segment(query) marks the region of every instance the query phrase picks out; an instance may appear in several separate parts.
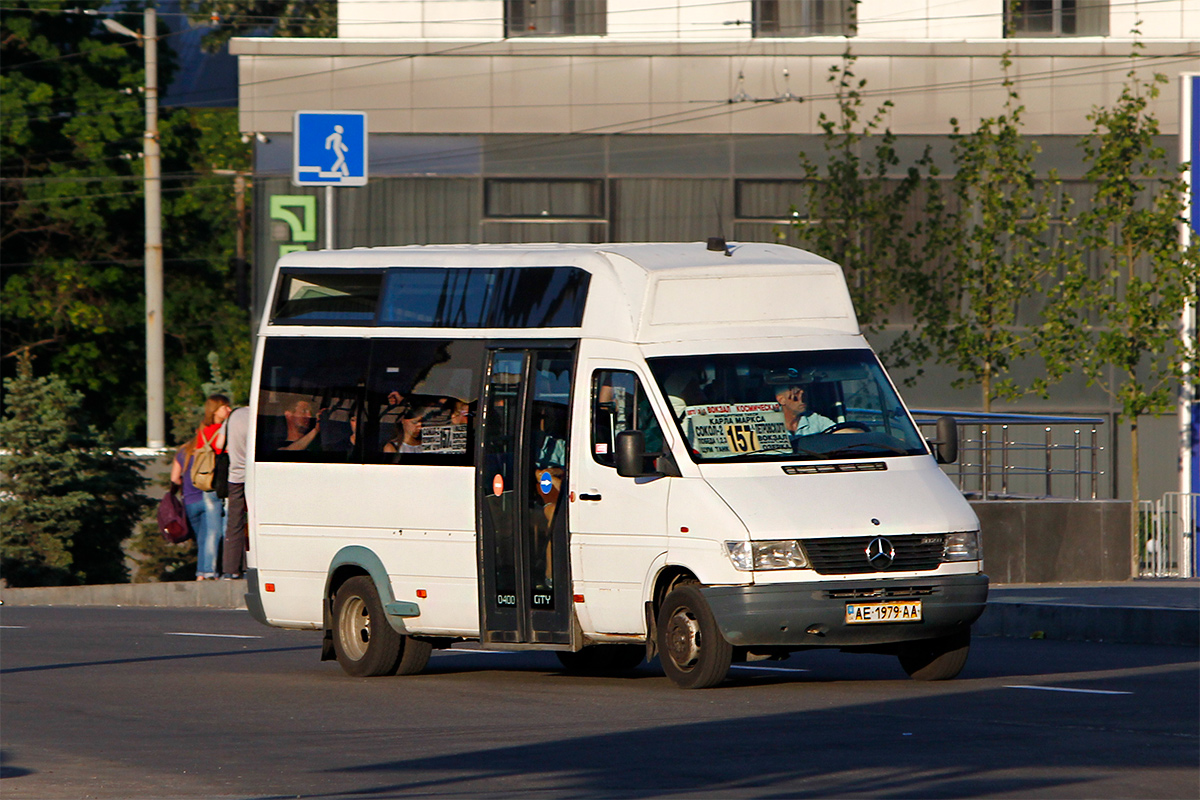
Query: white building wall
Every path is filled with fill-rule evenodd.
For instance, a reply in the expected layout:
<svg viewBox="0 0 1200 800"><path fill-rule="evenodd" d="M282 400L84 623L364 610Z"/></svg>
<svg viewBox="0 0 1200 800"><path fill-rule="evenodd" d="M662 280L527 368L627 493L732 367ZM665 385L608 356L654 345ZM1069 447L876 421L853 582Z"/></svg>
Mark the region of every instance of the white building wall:
<svg viewBox="0 0 1200 800"><path fill-rule="evenodd" d="M504 0L338 0L339 39L503 39ZM752 38L752 0L608 0L608 40L688 41L739 40ZM956 41L1003 38L1003 0L862 0L858 8L858 39L907 41L922 40ZM1110 7L1110 37L1126 38L1140 18L1142 36L1148 39L1200 39L1200 0L1112 0Z"/></svg>

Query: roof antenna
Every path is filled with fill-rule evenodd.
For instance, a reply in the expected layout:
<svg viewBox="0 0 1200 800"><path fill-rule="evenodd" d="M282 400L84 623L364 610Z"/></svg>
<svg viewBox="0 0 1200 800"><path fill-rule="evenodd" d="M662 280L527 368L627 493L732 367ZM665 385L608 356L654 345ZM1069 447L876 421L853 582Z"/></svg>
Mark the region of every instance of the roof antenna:
<svg viewBox="0 0 1200 800"><path fill-rule="evenodd" d="M732 256L732 249L728 247L726 239L722 236L708 238L707 243L707 250L712 251L721 251L727 256ZM719 231L724 231L724 216L722 206L719 198L714 197L714 205L717 217Z"/></svg>
<svg viewBox="0 0 1200 800"><path fill-rule="evenodd" d="M723 237L709 237L707 241L707 250L717 252L723 252L727 257L732 257L732 248L729 247L726 241Z"/></svg>

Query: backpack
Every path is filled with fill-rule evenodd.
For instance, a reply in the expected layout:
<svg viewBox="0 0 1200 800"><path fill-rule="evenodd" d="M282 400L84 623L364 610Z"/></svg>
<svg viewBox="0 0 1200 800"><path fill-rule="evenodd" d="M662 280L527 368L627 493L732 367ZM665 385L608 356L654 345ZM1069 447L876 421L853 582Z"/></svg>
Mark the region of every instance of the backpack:
<svg viewBox="0 0 1200 800"><path fill-rule="evenodd" d="M211 439L203 442L202 446L196 449L192 457L190 475L192 483L197 490L204 492L212 491L216 469L217 454L213 448L212 443L219 433L219 429L213 433Z"/></svg>
<svg viewBox="0 0 1200 800"><path fill-rule="evenodd" d="M159 531L167 542L175 544L185 541L189 536L189 529L185 511L174 485L171 490L160 500L157 512L157 520Z"/></svg>

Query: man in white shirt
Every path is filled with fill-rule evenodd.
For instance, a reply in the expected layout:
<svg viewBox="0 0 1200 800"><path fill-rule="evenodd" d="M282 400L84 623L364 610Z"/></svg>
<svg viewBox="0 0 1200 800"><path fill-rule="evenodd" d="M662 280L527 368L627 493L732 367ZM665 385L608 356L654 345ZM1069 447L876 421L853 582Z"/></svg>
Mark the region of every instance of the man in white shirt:
<svg viewBox="0 0 1200 800"><path fill-rule="evenodd" d="M228 495L226 503L226 527L222 560L222 571L225 578L240 579L244 572L244 559L246 547L247 503L245 495L245 472L250 410L242 406L231 413L225 423L225 445L229 458Z"/></svg>
<svg viewBox="0 0 1200 800"><path fill-rule="evenodd" d="M783 411L785 424L792 445L795 450L799 438L821 432L834 425L833 421L809 409L806 401L807 388L797 385L781 386L776 389L776 399Z"/></svg>

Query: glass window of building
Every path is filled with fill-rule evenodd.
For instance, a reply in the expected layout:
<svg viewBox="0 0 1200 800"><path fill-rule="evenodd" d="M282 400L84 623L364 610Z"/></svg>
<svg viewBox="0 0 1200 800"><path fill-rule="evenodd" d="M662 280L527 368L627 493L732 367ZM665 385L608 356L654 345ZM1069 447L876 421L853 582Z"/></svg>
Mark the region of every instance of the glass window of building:
<svg viewBox="0 0 1200 800"><path fill-rule="evenodd" d="M606 31L606 0L505 0L505 37L540 36L604 35Z"/></svg>
<svg viewBox="0 0 1200 800"><path fill-rule="evenodd" d="M852 0L753 0L753 30L756 37L852 36L856 34L856 11L857 3Z"/></svg>
<svg viewBox="0 0 1200 800"><path fill-rule="evenodd" d="M1011 38L1073 36L1107 36L1109 31L1109 0L1005 0L1005 36Z"/></svg>

